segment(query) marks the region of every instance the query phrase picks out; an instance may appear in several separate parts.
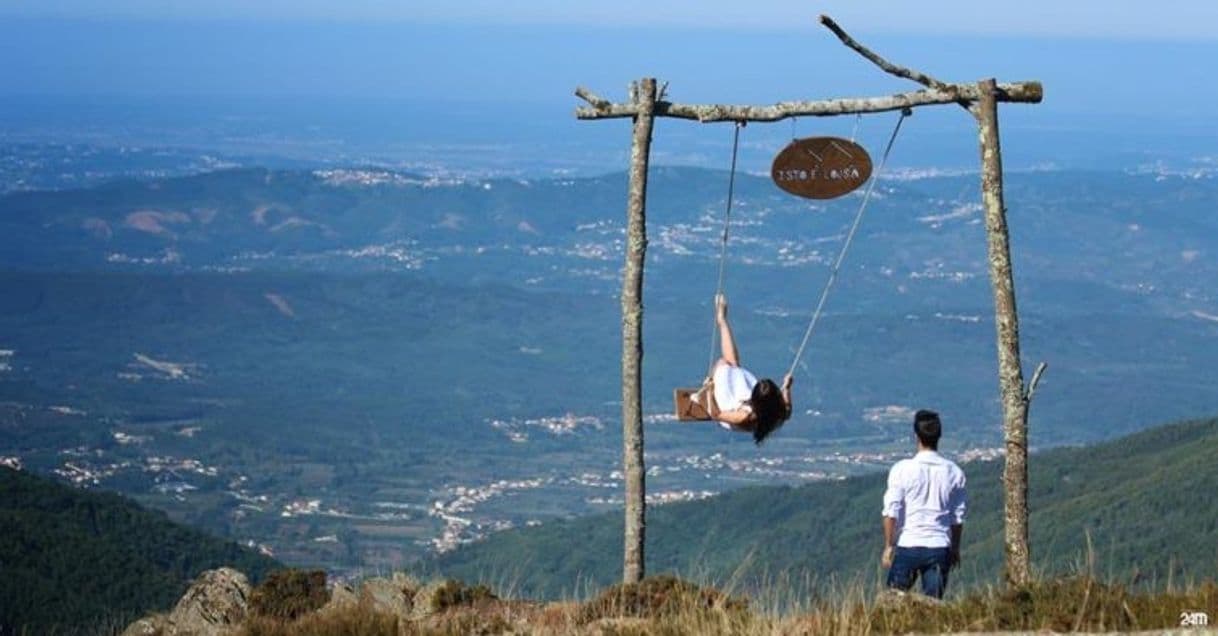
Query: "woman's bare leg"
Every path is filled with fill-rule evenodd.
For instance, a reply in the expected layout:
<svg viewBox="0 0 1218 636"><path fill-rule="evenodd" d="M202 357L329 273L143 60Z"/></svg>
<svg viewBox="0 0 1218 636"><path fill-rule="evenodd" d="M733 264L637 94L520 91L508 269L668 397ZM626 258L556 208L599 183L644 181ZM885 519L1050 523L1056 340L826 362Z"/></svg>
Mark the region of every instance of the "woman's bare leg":
<svg viewBox="0 0 1218 636"><path fill-rule="evenodd" d="M739 366L739 356L730 324L727 317L727 301L725 296L721 294L716 296L716 319L720 336L721 354L724 361L731 366Z"/></svg>

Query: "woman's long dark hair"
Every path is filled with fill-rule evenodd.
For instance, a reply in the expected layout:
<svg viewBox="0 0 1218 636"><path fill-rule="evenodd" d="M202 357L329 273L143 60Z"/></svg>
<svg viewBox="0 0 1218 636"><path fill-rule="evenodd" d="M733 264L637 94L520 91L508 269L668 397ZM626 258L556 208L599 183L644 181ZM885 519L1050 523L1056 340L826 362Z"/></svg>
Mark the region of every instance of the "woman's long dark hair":
<svg viewBox="0 0 1218 636"><path fill-rule="evenodd" d="M756 419L752 431L755 444L760 445L769 435L783 424L789 415L780 389L773 380L766 378L758 381L752 391L751 397L748 403Z"/></svg>

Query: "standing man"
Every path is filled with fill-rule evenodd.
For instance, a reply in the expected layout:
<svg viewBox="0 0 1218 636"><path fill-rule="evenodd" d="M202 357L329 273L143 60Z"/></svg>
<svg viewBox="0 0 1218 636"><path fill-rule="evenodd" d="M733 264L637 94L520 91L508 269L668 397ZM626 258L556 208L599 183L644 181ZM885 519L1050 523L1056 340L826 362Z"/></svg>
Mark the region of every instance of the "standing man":
<svg viewBox="0 0 1218 636"><path fill-rule="evenodd" d="M882 563L888 569L887 586L908 591L916 578L920 578L923 594L941 599L947 586L949 570L959 563L962 531L967 499L964 473L955 463L939 455L937 449L942 427L939 416L935 411L919 410L914 417L914 429L918 450L914 457L897 462L890 471L886 491L883 498L883 525L885 541Z"/></svg>

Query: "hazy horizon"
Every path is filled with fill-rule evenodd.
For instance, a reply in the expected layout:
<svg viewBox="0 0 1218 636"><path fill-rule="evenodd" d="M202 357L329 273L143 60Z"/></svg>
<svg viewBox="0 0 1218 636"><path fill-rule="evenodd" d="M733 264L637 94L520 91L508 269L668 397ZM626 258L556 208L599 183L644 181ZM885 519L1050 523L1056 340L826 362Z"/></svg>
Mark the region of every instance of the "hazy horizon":
<svg viewBox="0 0 1218 636"><path fill-rule="evenodd" d="M670 99L683 102L768 104L783 100L878 95L918 89L916 84L887 75L845 47L815 19L827 11L860 40L891 61L955 82L1039 80L1046 87L1043 104L1003 106L1001 117L1005 157L1010 170L1062 167L1127 169L1158 160L1195 161L1218 154L1209 105L1218 99L1218 85L1194 80L1200 60L1218 59L1217 9L1169 0L1148 13L1135 1L1056 3L1039 0L979 11L957 0L877 8L867 3L771 1L747 5L714 1L695 14L670 3L634 13L635 0L608 9L593 3L511 3L488 0L458 6L429 0L400 6L367 0L332 7L323 3L233 2L171 5L129 0L99 6L71 1L33 7L0 0L0 39L8 55L0 56L0 141L176 147L218 154L243 164L287 160L497 174L602 173L623 169L629 122L579 122L573 116L576 86L585 86L610 99L623 99L628 82L647 75L668 83ZM972 168L977 163L973 122L959 108L919 108L892 160L893 167ZM731 127L663 120L656 131L655 164L725 167ZM775 151L795 135L855 134L855 119L838 117L751 126L743 137L743 169L762 171ZM892 124L892 113L858 121L860 141L880 145Z"/></svg>

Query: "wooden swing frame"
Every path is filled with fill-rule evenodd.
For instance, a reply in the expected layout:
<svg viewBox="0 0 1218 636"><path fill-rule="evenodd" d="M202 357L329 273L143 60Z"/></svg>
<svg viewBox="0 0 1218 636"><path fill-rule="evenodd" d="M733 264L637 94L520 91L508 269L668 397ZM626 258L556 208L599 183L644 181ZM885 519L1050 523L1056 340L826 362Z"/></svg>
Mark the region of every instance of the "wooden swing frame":
<svg viewBox="0 0 1218 636"><path fill-rule="evenodd" d="M922 90L877 97L782 102L767 106L741 105L691 105L669 102L654 78L644 78L632 83L628 102L613 103L580 86L574 94L589 104L576 109L576 118L587 120L629 118L633 120L627 203L627 223L622 295L622 392L623 470L625 477L625 508L623 582L636 583L643 578L645 538L645 480L641 390L643 272L646 249L646 201L647 177L654 121L658 116L703 122L773 122L797 116L828 116L896 111L933 105L956 104L967 110L977 121L981 161L981 185L995 314L998 370L1006 454L1003 478L1005 497L1005 578L1009 585L1022 585L1031 581L1027 494L1028 410L1044 362L1033 377L1033 383L1025 387L1020 352L1018 325L1004 195L997 103L1039 103L1043 97L1043 85L1035 81L1000 84L993 78L973 83L947 83L926 74L890 63L852 38L826 15L819 20L845 45L887 73L923 85Z"/></svg>

